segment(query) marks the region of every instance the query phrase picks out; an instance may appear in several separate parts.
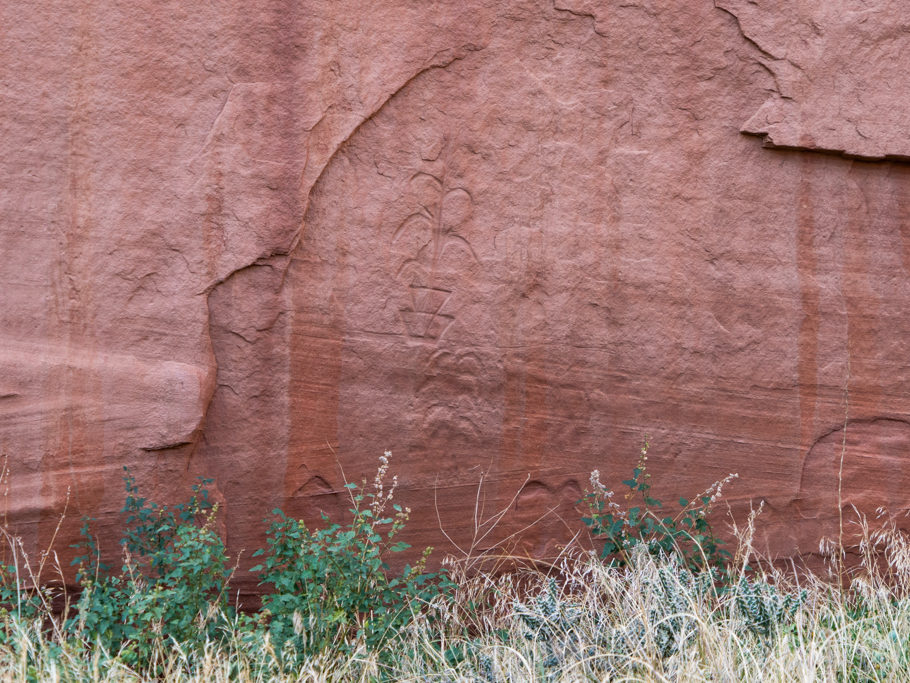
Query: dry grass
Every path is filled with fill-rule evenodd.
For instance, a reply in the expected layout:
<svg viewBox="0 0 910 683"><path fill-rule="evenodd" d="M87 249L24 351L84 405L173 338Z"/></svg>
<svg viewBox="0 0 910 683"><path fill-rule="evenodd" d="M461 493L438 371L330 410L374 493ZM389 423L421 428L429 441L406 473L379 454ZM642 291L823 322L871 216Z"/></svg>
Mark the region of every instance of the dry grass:
<svg viewBox="0 0 910 683"><path fill-rule="evenodd" d="M870 532L868 525L861 525L862 562L844 588L813 575L758 574L739 571L719 583L693 577L672 560L637 553L628 568L612 568L581 552L566 552L552 578L538 569L503 575L451 566L457 589L453 600L414 606L415 619L383 652L370 652L352 642L346 653L325 651L291 672L283 671L267 637L251 643L248 624L236 623L221 643L210 642L200 651L186 652L162 635L154 664L157 678L178 681L374 681L573 681L596 680L674 681L910 681L910 542L891 524ZM147 681L152 669L137 672L122 664L117 653L103 651L85 639L66 637L48 625L48 617L23 623L11 612L2 617L6 641L0 648L0 680ZM766 600L769 615L786 595L802 597L790 616L786 609L765 621L748 612L747 600ZM740 563L750 556L749 547L740 547Z"/></svg>

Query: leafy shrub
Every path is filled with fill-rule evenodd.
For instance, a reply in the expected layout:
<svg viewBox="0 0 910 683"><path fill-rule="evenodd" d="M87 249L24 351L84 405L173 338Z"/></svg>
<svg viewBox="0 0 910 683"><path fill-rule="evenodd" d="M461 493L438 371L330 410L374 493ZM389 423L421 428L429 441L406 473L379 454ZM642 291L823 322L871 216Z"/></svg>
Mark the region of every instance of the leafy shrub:
<svg viewBox="0 0 910 683"><path fill-rule="evenodd" d="M54 592L47 587L37 586L31 581L23 580L23 573L15 562L2 562L0 566L0 617L14 618L21 621L29 621L39 616L54 599ZM0 642L5 641L5 633L0 630Z"/></svg>
<svg viewBox="0 0 910 683"><path fill-rule="evenodd" d="M431 549L426 549L416 566L406 565L399 575L392 572L387 561L390 555L406 550L409 545L395 539L407 521L410 510L391 502L397 481L385 492L383 486L390 453L385 451L371 492L365 492L366 486L347 485L352 500L351 519L346 525L334 523L324 514L325 527L311 530L300 520L289 518L279 510L273 511L277 518L268 529L267 549L254 552L263 559L252 571L259 573L262 585L267 587L262 613L267 621L270 637L279 651L285 652L292 662L353 639L364 642L370 648L379 648L403 629L413 618L412 609L447 591L450 584L445 574L424 573L425 563Z"/></svg>
<svg viewBox="0 0 910 683"><path fill-rule="evenodd" d="M127 472L124 478L127 494L123 512L127 514L124 539L124 561L119 574L111 574L101 562L87 524L83 527L82 555L73 562L79 566L77 577L81 590L75 613L64 625L67 632L94 640L108 650L119 651L125 663L145 666L154 655L154 645L164 637L190 648L201 648L207 640L217 638L227 607L226 590L229 573L224 543L213 528L216 510L208 500L207 479L195 485L190 500L174 506L160 505L140 497L134 478Z"/></svg>
<svg viewBox="0 0 910 683"><path fill-rule="evenodd" d="M625 495L626 507L616 502L614 492L600 482L598 470L592 471L591 482L592 489L582 500L589 514L581 519L595 538L603 542L601 557L617 565L628 565L631 550L642 545L653 555L678 555L686 566L698 570L710 567L723 567L732 555L722 547L723 541L716 537L708 520L711 506L721 495L723 484L738 475L732 475L718 482L692 501L680 497L681 510L674 516L663 514L663 502L651 496L650 475L646 472L647 441L642 448L638 465L634 468L632 478L622 482L629 490Z"/></svg>

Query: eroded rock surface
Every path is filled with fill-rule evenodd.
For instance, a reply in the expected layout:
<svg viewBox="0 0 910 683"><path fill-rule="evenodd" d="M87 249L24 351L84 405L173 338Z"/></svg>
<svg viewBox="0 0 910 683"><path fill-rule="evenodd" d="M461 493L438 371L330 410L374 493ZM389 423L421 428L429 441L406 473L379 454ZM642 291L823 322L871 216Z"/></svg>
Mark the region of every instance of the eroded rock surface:
<svg viewBox="0 0 910 683"><path fill-rule="evenodd" d="M717 5L735 15L745 36L760 49L759 61L775 76L774 94L743 124L742 131L762 136L767 146L828 151L869 159L891 158L910 159L910 118L906 106L910 96L910 10L902 0L803 0L781 3L765 0L718 0Z"/></svg>
<svg viewBox="0 0 910 683"><path fill-rule="evenodd" d="M605 2L476 2L432 6L407 2L234 3L227 8L168 4L1 7L0 84L0 283L0 445L11 463L7 518L37 551L49 541L68 496L70 517L99 516L104 542L113 549L124 464L153 495L176 500L197 475L212 476L228 543L234 551L262 544L263 517L274 507L312 519L346 510L343 482L372 476L379 453L391 448L402 500L414 508L410 541L447 547L440 526L458 546L483 548L529 525L521 546L531 553L550 553L578 527L574 506L595 466L614 484L627 477L647 436L657 494L689 496L732 471L741 479L726 492L736 513L765 500L760 538L774 554L811 553L839 520L831 467L843 472L841 502L871 513L881 504L902 513L909 430L910 165L907 142L906 15L900 3ZM476 523L506 505L512 508L495 533L484 537ZM59 548L73 539L76 523L62 529ZM767 150L739 130L764 135ZM855 161L815 150L885 161Z"/></svg>

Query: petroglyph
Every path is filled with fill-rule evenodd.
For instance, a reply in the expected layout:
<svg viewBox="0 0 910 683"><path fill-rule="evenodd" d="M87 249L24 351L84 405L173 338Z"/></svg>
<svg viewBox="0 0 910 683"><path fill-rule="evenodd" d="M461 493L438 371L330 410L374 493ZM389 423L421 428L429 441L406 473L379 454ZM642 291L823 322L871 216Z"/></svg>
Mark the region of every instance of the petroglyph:
<svg viewBox="0 0 910 683"><path fill-rule="evenodd" d="M466 254L471 261L479 263L478 257L462 230L473 218L473 200L469 191L450 177L447 155L450 148L443 140L441 157L442 171L438 175L426 170L417 171L409 178L406 197L418 206L397 225L391 240L392 252L398 256L395 263L395 278L408 288L407 295L408 303L398 309L404 333L409 339L434 343L440 341L456 317L443 309L454 294L453 290L442 285L442 279L450 270L446 258L454 252Z"/></svg>

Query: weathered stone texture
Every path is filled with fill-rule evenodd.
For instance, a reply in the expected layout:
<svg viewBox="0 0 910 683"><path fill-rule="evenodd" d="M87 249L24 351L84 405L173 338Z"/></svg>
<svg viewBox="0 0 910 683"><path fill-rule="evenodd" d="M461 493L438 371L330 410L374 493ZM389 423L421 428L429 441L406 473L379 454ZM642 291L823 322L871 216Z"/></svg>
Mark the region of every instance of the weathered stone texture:
<svg viewBox="0 0 910 683"><path fill-rule="evenodd" d="M642 439L650 436L655 484L672 501L735 471L741 480L726 491L735 512L765 500L761 540L775 553L812 552L837 521L836 475L843 459L843 504L901 512L910 508L910 348L910 190L908 16L901 2L670 2L313 2L5 4L0 8L0 268L0 446L9 459L11 486L6 513L34 551L48 542L68 494L70 517L100 516L104 537L122 503L121 466L128 465L152 494L176 498L197 475L213 476L229 545L236 550L261 543L262 517L275 506L309 518L346 509L342 481L371 475L380 452L391 448L403 498L414 510L411 541L441 546L440 524L462 546L473 536L477 482L483 472L487 515L519 493L498 538L556 511L525 534L526 550L547 553L578 523L572 508L595 466L616 484L632 470Z"/></svg>
<svg viewBox="0 0 910 683"><path fill-rule="evenodd" d="M743 132L763 135L766 146L830 151L870 159L891 158L910 159L910 114L906 111L910 95L910 83L906 71L906 55L910 47L910 11L903 0L823 0L783 3L766 0L719 0L716 4L736 17L744 35L760 49L759 62L774 76L774 93L742 127Z"/></svg>

